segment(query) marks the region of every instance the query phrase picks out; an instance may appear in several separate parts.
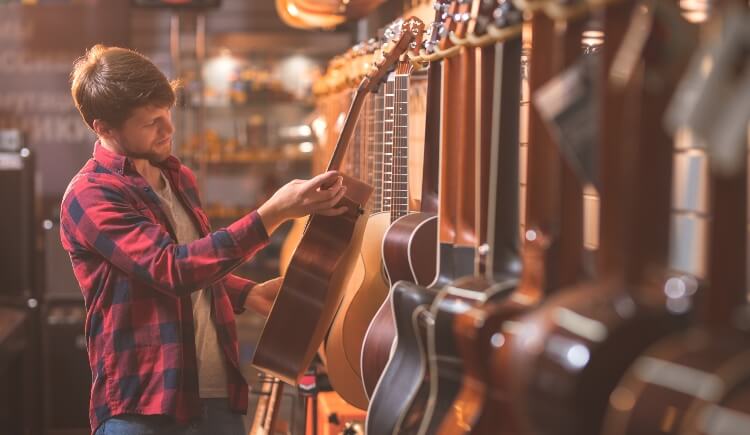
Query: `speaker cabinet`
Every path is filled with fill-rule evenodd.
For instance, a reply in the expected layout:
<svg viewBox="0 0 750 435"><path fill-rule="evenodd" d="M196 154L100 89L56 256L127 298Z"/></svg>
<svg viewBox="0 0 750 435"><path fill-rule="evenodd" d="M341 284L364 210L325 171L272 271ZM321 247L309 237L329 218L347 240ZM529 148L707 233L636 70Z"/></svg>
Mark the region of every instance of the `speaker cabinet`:
<svg viewBox="0 0 750 435"><path fill-rule="evenodd" d="M88 412L91 380L91 374L89 366L84 332L85 310L82 296L69 300L50 300L43 305L42 315L43 330L42 339L43 345L44 387L44 397L47 434L54 431L89 428Z"/></svg>
<svg viewBox="0 0 750 435"><path fill-rule="evenodd" d="M28 148L22 148L18 151L0 151L0 203L2 207L0 214L0 240L2 244L0 251L0 301L14 303L33 297L39 298L35 291L34 270L38 229L36 212L38 197L35 187L34 164L34 156Z"/></svg>

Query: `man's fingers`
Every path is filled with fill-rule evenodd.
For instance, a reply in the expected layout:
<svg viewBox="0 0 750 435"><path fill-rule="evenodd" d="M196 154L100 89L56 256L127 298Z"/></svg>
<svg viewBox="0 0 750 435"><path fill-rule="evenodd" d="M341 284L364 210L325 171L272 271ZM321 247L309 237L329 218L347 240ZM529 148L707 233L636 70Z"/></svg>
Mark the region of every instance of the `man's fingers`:
<svg viewBox="0 0 750 435"><path fill-rule="evenodd" d="M310 204L316 205L322 202L330 200L340 194L341 190L345 190L343 185L337 184L330 188L326 190L314 191L305 193L306 198Z"/></svg>
<svg viewBox="0 0 750 435"><path fill-rule="evenodd" d="M346 206L342 206L342 207L335 208L331 208L319 211L318 214L328 216L335 216L340 215L346 212L348 208Z"/></svg>
<svg viewBox="0 0 750 435"><path fill-rule="evenodd" d="M346 192L346 188L342 188L334 197L328 200L324 201L316 206L317 211L316 212L325 210L329 210L336 206L341 200Z"/></svg>
<svg viewBox="0 0 750 435"><path fill-rule="evenodd" d="M321 187L326 187L334 184L339 181L340 177L339 173L336 171L329 171L322 174L316 176L309 180L305 182L305 185L303 189L303 193L310 192L316 190Z"/></svg>

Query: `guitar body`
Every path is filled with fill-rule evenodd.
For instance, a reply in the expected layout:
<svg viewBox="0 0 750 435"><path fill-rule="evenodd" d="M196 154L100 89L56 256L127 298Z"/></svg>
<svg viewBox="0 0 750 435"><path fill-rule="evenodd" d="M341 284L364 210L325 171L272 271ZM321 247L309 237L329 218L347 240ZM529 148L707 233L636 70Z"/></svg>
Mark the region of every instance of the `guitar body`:
<svg viewBox="0 0 750 435"><path fill-rule="evenodd" d="M369 214L365 208L373 188L356 179L344 175L344 184L347 188L347 193L338 206L347 206L348 212L338 216L313 215L292 258L280 290L261 334L252 364L291 385L296 385L298 377L307 369L333 320L336 311L344 295L344 285L353 270L358 257L367 220L362 217L363 212ZM289 333L290 324L299 329L293 334Z"/></svg>
<svg viewBox="0 0 750 435"><path fill-rule="evenodd" d="M393 286L389 300L392 304L392 309L396 314L396 330L398 335L394 351L394 357L390 359L371 397L366 424L366 433L370 435L390 435L395 433L406 434L409 428L418 429L419 421L404 421L403 409L410 403L414 403L416 408L421 404L426 407L430 387L423 380L428 379L427 362L422 355L426 353L427 313L436 293L432 290L404 281L399 281ZM402 431L394 432L402 427Z"/></svg>
<svg viewBox="0 0 750 435"><path fill-rule="evenodd" d="M593 282L557 292L538 309L519 319L520 328L515 335L527 338L510 340L513 347L510 362L493 357L493 372L513 373L511 392L516 391L516 409L519 414L528 416L531 433L563 435L599 435L609 396L627 369L643 351L659 339L686 326L686 317L668 312L666 296L661 301L640 299L636 295L656 295L666 282L663 276L647 284L631 289L618 282ZM494 356L503 356L500 351Z"/></svg>
<svg viewBox="0 0 750 435"><path fill-rule="evenodd" d="M515 434L520 432L513 429L512 420L513 416L506 413L507 406L503 407L501 390L494 388L496 383L490 384L490 359L494 347L500 344L505 345L507 341L507 335L497 335L505 319L511 319L516 312L522 312L528 309L526 305L517 303L509 298L499 303L473 307L457 316L454 322L454 331L457 347L463 362L463 375L460 389L455 398L454 403L445 416L437 432L441 435L468 434L478 435L483 434L490 435L506 433ZM513 401L509 396L504 402ZM503 375L513 376L507 372Z"/></svg>
<svg viewBox="0 0 750 435"><path fill-rule="evenodd" d="M366 224L362 246L352 274L345 287L345 296L333 322L326 341L327 368L329 380L334 388L344 400L361 409L366 409L368 400L362 385L360 362L361 352L367 329L376 312L388 294L389 287L382 271L381 243L390 223L390 212L380 212L370 216Z"/></svg>
<svg viewBox="0 0 750 435"><path fill-rule="evenodd" d="M504 280L492 281L480 276L468 276L457 280L438 294L431 308L431 313L434 320L433 326L428 330L428 354L424 356L429 360L430 381L429 400L423 414L419 434L436 434L447 414L458 411L453 406L458 395L461 390L464 370L463 362L458 351L454 331L455 318L485 301L495 301L507 296L518 285L518 277L510 277ZM416 413L421 411L416 409L409 409L408 413Z"/></svg>
<svg viewBox="0 0 750 435"><path fill-rule="evenodd" d="M382 256L389 282L407 281L416 283L422 286L427 286L434 281L437 267L437 216L432 213L420 213L407 214L392 223L382 239ZM388 361L396 334L391 298L392 294L386 286L387 296L380 306L367 329L361 352L361 368L362 380L366 392L370 398Z"/></svg>
<svg viewBox="0 0 750 435"><path fill-rule="evenodd" d="M292 257L304 233L306 225L307 225L308 217L304 217L295 219L280 249L280 259L279 261L280 277L285 275Z"/></svg>
<svg viewBox="0 0 750 435"><path fill-rule="evenodd" d="M662 435L676 434L744 433L750 420L750 401L747 394L750 389L750 334L734 329L710 330L706 328L695 328L659 343L637 359L622 381L609 398L609 408L604 425L604 433L613 435L640 434L659 428ZM629 406L623 406L629 398L638 398Z"/></svg>

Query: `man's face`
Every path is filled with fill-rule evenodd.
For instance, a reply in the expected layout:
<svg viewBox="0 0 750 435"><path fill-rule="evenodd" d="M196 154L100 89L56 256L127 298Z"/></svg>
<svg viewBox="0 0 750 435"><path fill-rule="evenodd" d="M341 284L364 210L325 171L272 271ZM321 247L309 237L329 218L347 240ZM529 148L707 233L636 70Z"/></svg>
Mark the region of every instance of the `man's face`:
<svg viewBox="0 0 750 435"><path fill-rule="evenodd" d="M111 134L120 148L121 152L131 158L148 160L152 162L160 162L164 160L171 154L172 140L174 129L171 119L171 112L170 107L144 106L134 110L131 115L122 125L119 129L111 129Z"/></svg>

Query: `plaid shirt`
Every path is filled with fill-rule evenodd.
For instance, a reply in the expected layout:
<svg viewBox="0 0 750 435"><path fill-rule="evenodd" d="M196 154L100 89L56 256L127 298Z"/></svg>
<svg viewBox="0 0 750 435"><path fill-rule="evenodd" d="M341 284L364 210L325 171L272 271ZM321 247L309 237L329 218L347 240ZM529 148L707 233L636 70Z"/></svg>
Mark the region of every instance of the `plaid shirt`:
<svg viewBox="0 0 750 435"><path fill-rule="evenodd" d="M175 235L155 193L126 157L108 151L96 142L93 156L72 180L65 193L61 208L61 237L63 246L70 255L75 274L84 296L87 312L85 330L92 377L91 399L89 411L91 428L94 432L105 419L122 413L171 415L179 424L201 417L199 396L191 292L204 288L211 289L213 296L212 316L227 365L229 402L232 410L243 413L247 411L248 387L239 369L238 344L234 314L244 312L244 301L254 283L229 273L268 243L268 235L256 211L224 228L211 233L207 217L201 209L194 174L174 157L170 157L160 165L177 196L190 212L202 238L188 244L177 244Z"/></svg>

